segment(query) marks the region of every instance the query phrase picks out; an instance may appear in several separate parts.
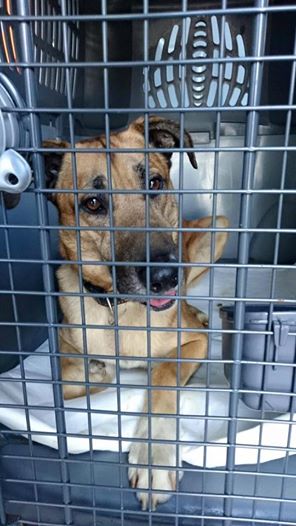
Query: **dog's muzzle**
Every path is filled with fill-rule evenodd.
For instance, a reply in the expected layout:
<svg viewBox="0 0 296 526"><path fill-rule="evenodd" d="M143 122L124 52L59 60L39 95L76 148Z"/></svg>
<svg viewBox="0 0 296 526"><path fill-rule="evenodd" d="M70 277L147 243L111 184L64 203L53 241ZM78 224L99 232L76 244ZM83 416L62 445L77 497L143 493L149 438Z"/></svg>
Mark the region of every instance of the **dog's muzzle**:
<svg viewBox="0 0 296 526"><path fill-rule="evenodd" d="M178 266L169 266L168 263L177 263L177 259L174 253L169 252L167 253L151 254L150 261L158 265L153 266L148 266L148 274L147 271L147 267L136 267L136 272L141 283L153 296L150 300L150 307L154 310L158 311L165 310L171 307L175 303L176 289L178 282ZM168 296L160 299L158 296Z"/></svg>

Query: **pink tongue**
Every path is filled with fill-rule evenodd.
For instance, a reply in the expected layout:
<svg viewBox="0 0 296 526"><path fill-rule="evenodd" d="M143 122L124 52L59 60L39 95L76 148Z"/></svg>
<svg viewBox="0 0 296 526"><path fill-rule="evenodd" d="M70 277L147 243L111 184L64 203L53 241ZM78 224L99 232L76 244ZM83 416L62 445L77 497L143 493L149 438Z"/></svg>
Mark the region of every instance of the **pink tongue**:
<svg viewBox="0 0 296 526"><path fill-rule="evenodd" d="M172 301L172 296L174 296L176 295L176 291L173 289L170 290L163 295L168 296L170 297L167 299L164 298L162 299L151 298L150 301L150 305L153 307L159 307L163 306L167 304Z"/></svg>

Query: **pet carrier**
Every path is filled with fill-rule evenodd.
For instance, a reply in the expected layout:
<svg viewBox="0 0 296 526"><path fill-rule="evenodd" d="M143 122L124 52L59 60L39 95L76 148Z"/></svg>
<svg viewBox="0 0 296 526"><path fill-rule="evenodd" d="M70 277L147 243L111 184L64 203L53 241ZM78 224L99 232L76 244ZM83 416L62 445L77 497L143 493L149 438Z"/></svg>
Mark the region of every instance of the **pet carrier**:
<svg viewBox="0 0 296 526"><path fill-rule="evenodd" d="M265 0L226 1L156 0L0 0L0 344L0 524L77 525L169 525L181 526L296 525L295 346L296 252L295 130L296 10L295 1ZM85 396L64 401L58 336L61 328L72 328L61 316L56 271L67 259L59 253L59 234L75 230L81 316L78 326L84 335L85 354L89 322L84 313L88 297L101 297L103 292L82 282L83 269L94 261L84 261L80 243L86 226L79 221L78 156L95 154L97 149L82 140L104 134L102 145L109 178L114 154L134 155L137 147L113 145L110 134L125 128L139 116L144 116L145 147L140 150L149 173L148 152L172 153L162 144L159 150L149 142L149 116L174 120L180 128L180 138L175 141L171 167L172 193L177 199L179 240L187 233L182 221L213 215L211 226L186 229L197 234L209 232L211 256L192 265L209 269L186 292L188 302L208 315L208 323L191 331L208 334L208 354L187 386L180 386L181 311L178 306L177 334L178 342L176 387L167 389L177 393L177 414L162 416L164 429L176 421L176 434L161 441L163 448L176 447L176 481L169 490L158 487L158 493L172 498L154 507L152 456L153 438L151 367L154 359L149 354L154 328L147 308L148 371L119 368L119 337L124 330L117 321L121 295L111 294L116 348L116 380L103 392L93 395L87 386ZM56 156L51 175L57 177L62 153L70 152L73 180L72 189L75 224L61 228L59 215L53 202L57 193L45 176L48 151ZM148 457L140 459L148 469L146 509L142 509L136 494L142 490L128 484L128 450L136 442L148 443ZM111 265L113 279L121 264L115 260L114 239L120 229L112 222L112 204L120 190L109 183L107 198L110 207ZM228 242L220 260L215 263L216 234L220 231L218 214L228 217ZM150 393L146 410L148 439L136 435L146 392ZM147 203L153 198L144 183L145 235L154 236ZM178 241L178 278L187 268L182 258L182 242ZM85 384L89 386L90 363L85 359ZM185 153L196 154L198 169L194 167ZM143 266L149 283L154 266ZM185 129L191 134L193 146L186 144ZM177 303L186 294L178 286ZM173 332L167 325L157 331Z"/></svg>

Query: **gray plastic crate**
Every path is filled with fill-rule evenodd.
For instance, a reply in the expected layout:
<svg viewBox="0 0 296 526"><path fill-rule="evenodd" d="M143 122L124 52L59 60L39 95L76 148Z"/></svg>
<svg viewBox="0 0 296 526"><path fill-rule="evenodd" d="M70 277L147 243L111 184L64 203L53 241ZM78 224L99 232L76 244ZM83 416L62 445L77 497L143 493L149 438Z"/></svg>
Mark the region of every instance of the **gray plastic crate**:
<svg viewBox="0 0 296 526"><path fill-rule="evenodd" d="M286 396L290 393L295 393L295 373L296 343L296 306L274 306L271 317L269 317L269 305L246 305L244 330L257 331L251 334L244 334L243 341L242 361L258 362L260 363L242 363L241 380L241 389L246 389L254 392L242 393L242 399L249 407L268 411L285 412L291 410L296 410L296 397ZM222 329L231 331L234 327L234 306L221 307L220 314L222 321ZM231 354L233 333L223 333L223 360L229 360L233 359ZM225 375L231 381L232 364L225 364ZM269 325L272 332L272 336L260 332L269 330ZM259 362L272 362L272 364L266 365ZM291 367L284 365L279 364L291 364ZM271 395L270 392L277 392Z"/></svg>

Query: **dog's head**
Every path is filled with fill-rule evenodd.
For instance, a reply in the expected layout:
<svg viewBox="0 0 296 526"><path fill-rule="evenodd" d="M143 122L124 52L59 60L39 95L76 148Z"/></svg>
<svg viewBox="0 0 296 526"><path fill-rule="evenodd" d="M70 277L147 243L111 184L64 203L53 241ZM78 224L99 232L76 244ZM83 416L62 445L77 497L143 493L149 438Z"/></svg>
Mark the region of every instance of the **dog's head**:
<svg viewBox="0 0 296 526"><path fill-rule="evenodd" d="M112 269L110 265L92 265L91 262L110 262L114 258L120 264L116 268L116 283L118 291L125 294L145 294L150 291L153 295L168 295L168 299L152 299L150 304L156 310L162 310L171 306L178 280L177 267L166 264L177 262L177 234L169 229L178 227L178 210L174 195L163 191L173 189L170 177L171 158L172 152L150 152L146 161L143 151L145 144L145 133L144 118L135 120L126 130L110 134L111 155L106 155L106 140L104 136L95 139L85 140L76 144L77 152L74 157L69 153L59 153L58 148L64 148L68 146L64 141L46 141L45 146L49 148L56 148L58 152L45 154L46 175L48 187L56 189L51 198L58 207L61 226L82 227L78 235L75 230L60 230L61 255L66 259L75 261L80 258L87 263L82 266L83 279L107 291L112 291ZM180 145L180 128L175 122L152 116L149 120L149 146L155 148L172 149ZM144 229L147 224L153 229L149 235L150 262L155 263L150 268L150 290L147 290L147 233ZM190 135L185 130L183 142L185 147L189 148L193 147ZM192 166L197 167L194 153L187 152ZM93 153L79 152L79 148L91 148L97 150ZM144 195L145 188L150 190L149 199ZM116 149L127 149L127 152L116 152ZM112 235L115 239L112 251ZM146 174L147 162L150 170ZM75 199L75 193L68 190L77 190ZM108 229L114 227L113 233ZM66 192L55 192L59 189Z"/></svg>

